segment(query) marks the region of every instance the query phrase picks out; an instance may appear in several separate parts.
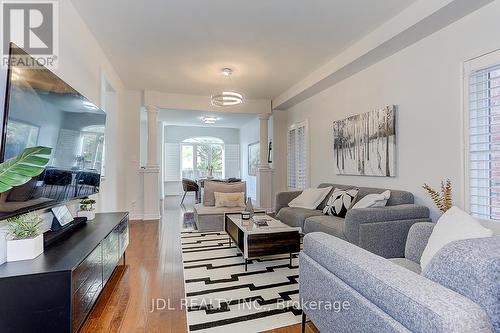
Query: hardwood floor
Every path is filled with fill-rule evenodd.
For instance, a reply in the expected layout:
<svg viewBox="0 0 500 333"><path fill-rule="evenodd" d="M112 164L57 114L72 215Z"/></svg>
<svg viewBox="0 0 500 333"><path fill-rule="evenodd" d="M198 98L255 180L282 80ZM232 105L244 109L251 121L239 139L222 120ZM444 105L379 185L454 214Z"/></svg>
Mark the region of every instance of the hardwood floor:
<svg viewBox="0 0 500 333"><path fill-rule="evenodd" d="M130 226L130 243L126 253L126 266L116 270L110 283L106 288L85 323L80 332L87 333L110 332L137 333L142 332L186 332L187 328L185 311L181 307L181 300L184 296L184 288L181 253L180 234L181 227L180 210L177 203L176 209L167 206L162 221L131 221ZM152 299L159 299L159 306L164 301L173 309L158 310L150 313Z"/></svg>
<svg viewBox="0 0 500 333"><path fill-rule="evenodd" d="M165 201L165 211L161 221L130 221L130 243L126 253L126 266L121 266L116 269L110 281L101 295L80 332L85 333L115 332L126 333L154 333L159 332L178 333L187 332L186 310L181 307L181 301L185 295L184 290L180 236L183 212L192 210L192 205L186 200L184 210L179 207L180 198L170 198ZM267 333L297 333L301 332L300 324L270 331ZM158 300L160 307L165 301L166 309L150 312L152 300ZM307 333L318 333L312 324L308 324Z"/></svg>

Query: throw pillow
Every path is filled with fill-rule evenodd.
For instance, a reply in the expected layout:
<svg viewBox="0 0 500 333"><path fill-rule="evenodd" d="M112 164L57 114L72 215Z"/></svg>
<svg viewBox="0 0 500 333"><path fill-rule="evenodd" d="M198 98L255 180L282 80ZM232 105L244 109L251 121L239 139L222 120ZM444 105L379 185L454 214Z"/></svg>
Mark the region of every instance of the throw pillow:
<svg viewBox="0 0 500 333"><path fill-rule="evenodd" d="M245 207L245 194L244 192L234 193L228 193L214 192L215 200L215 208L226 207L232 208L237 207Z"/></svg>
<svg viewBox="0 0 500 333"><path fill-rule="evenodd" d="M246 182L229 183L213 181L204 181L203 204L205 206L215 206L215 199L214 192L229 193L238 193L242 192L246 193Z"/></svg>
<svg viewBox="0 0 500 333"><path fill-rule="evenodd" d="M426 246L422 254L420 262L422 270L427 266L438 251L448 244L454 241L466 239L489 237L493 235L492 230L486 228L481 225L479 221L457 207L452 207L440 217L434 228Z"/></svg>
<svg viewBox="0 0 500 333"><path fill-rule="evenodd" d="M332 187L328 187L324 188L312 188L306 189L297 197L291 201L288 205L290 207L310 209L314 210L318 207L320 203L324 200L330 191Z"/></svg>
<svg viewBox="0 0 500 333"><path fill-rule="evenodd" d="M355 189L343 190L337 189L333 192L326 206L323 211L323 213L332 216L336 216L344 218L347 212L351 207L355 201L356 197L358 193L359 189Z"/></svg>
<svg viewBox="0 0 500 333"><path fill-rule="evenodd" d="M387 202L390 197L391 193L388 189L382 193L378 194L369 194L362 198L357 202L356 202L352 208L353 209L363 208L378 207L382 207L386 206Z"/></svg>

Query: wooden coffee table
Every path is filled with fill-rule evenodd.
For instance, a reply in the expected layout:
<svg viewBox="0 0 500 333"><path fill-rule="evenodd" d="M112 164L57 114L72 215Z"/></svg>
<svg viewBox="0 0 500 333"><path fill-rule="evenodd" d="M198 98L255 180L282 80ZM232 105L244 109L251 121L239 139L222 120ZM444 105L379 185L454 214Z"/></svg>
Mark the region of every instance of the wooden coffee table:
<svg viewBox="0 0 500 333"><path fill-rule="evenodd" d="M255 213L256 218L266 217L268 226L257 226L252 219L248 220L242 220L240 213L226 213L224 217L224 225L226 233L229 235L229 247L234 242L243 255L245 262L245 270L246 272L249 259L254 259L266 256L282 254L289 254L290 262L290 266L292 263L292 254L300 251L300 236L301 228L291 227L263 213Z"/></svg>

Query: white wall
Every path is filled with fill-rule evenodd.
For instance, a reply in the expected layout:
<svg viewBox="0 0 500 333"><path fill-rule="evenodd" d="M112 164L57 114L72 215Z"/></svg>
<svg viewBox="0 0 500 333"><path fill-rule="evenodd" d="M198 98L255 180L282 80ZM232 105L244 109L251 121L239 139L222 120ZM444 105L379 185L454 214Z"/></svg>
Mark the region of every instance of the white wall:
<svg viewBox="0 0 500 333"><path fill-rule="evenodd" d="M450 178L454 186L454 203L463 207L464 201L464 171L462 122L462 69L464 61L500 48L500 41L494 37L493 31L500 31L500 22L497 17L500 10L500 2L497 1L415 44L289 109L288 125L308 118L311 132L311 182L314 187L323 181L364 186L384 187L407 190L415 194L417 202L431 207L433 218L438 217L438 211L421 187L424 182L437 187L441 179ZM335 175L334 167L332 122L336 120L382 107L391 104L398 105L397 124L397 177L385 178ZM282 168L280 172L287 172Z"/></svg>
<svg viewBox="0 0 500 333"><path fill-rule="evenodd" d="M140 134L139 136L140 113L142 101L142 97L140 91L126 91L123 97L123 105L121 109L121 113L122 134L121 132L123 154L124 158L120 161L124 164L124 177L123 182L125 187L122 192L124 208L129 210L131 219L142 219L143 209L143 189L142 178L140 172Z"/></svg>

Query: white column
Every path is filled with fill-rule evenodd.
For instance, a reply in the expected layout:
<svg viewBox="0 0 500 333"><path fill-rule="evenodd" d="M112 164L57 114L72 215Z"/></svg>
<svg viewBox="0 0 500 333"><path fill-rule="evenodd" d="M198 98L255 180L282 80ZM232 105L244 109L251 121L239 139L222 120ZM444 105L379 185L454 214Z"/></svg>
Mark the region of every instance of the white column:
<svg viewBox="0 0 500 333"><path fill-rule="evenodd" d="M146 107L148 128L147 143L147 162L145 167L141 170L143 175L143 196L144 202L143 207L143 220L154 220L160 218L160 206L159 175L160 173L157 154L157 117L159 110L156 106L147 105Z"/></svg>
<svg viewBox="0 0 500 333"><path fill-rule="evenodd" d="M262 168L269 168L268 157L268 123L270 115L268 114L259 114L260 126L260 160L259 167Z"/></svg>
<svg viewBox="0 0 500 333"><path fill-rule="evenodd" d="M157 149L157 117L159 110L156 106L146 106L147 120L148 129L147 148L147 166L158 166Z"/></svg>
<svg viewBox="0 0 500 333"><path fill-rule="evenodd" d="M272 211L273 204L272 191L272 177L273 171L270 167L268 161L268 146L269 142L268 135L268 123L270 115L268 112L264 114L259 114L260 126L260 160L259 167L257 171L257 201L258 207L264 209L269 212Z"/></svg>

